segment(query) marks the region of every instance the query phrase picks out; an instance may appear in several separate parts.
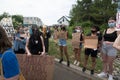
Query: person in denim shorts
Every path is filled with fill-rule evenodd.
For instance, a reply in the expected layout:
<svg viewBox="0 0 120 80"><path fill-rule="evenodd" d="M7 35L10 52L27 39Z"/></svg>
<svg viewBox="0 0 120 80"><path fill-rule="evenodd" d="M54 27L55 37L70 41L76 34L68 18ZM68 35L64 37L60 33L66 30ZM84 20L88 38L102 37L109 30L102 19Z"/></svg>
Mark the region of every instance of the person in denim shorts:
<svg viewBox="0 0 120 80"><path fill-rule="evenodd" d="M68 34L64 25L64 27L63 27L62 25L61 30L61 31L65 32L66 38L64 39L59 38L58 44L60 49L60 54L61 58L59 62L60 64L63 60L63 52L65 54L67 61L67 66L69 67L70 66L69 57L67 51L67 41L66 43L67 35Z"/></svg>
<svg viewBox="0 0 120 80"><path fill-rule="evenodd" d="M113 47L113 44L117 37L117 31L115 29L116 23L114 18L113 20L112 16L108 21L108 27L104 32L103 38L103 42L101 52L102 50L102 56L101 54L103 63L103 69L101 73L97 75L100 77L107 77L107 75L109 75L108 80L113 80L113 75L112 77L113 69L113 63L115 59L117 54L117 50Z"/></svg>

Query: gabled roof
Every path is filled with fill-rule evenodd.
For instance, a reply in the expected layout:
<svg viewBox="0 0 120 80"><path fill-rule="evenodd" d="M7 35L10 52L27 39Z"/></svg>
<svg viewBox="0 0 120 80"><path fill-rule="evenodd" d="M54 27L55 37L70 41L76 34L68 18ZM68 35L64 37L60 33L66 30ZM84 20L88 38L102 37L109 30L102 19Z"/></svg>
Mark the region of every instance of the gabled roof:
<svg viewBox="0 0 120 80"><path fill-rule="evenodd" d="M62 19L64 18L65 19L68 21L70 21L67 16L65 17L66 16L62 16L61 18L56 21L58 22Z"/></svg>

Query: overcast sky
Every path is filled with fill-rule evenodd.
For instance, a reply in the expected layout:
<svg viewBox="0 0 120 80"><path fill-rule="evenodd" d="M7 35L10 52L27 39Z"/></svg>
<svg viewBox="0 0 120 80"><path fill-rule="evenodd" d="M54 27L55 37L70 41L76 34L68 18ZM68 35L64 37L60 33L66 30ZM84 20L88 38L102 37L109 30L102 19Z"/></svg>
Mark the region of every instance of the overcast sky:
<svg viewBox="0 0 120 80"><path fill-rule="evenodd" d="M42 18L40 19L44 22L43 23L47 25L56 24L58 19L63 16L69 16L69 13L72 7L72 5L76 3L75 1L77 0L0 0L0 14L4 13L2 12L7 12L11 15L18 14L22 15L26 17L37 17Z"/></svg>

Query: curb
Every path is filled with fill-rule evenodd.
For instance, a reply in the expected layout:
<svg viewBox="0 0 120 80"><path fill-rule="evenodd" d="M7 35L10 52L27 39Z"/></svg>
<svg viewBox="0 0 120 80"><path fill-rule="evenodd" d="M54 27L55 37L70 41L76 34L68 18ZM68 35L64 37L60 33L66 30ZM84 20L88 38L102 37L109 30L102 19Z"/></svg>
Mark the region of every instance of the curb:
<svg viewBox="0 0 120 80"><path fill-rule="evenodd" d="M66 68L68 70L73 72L74 73L80 74L80 75L89 79L90 80L108 80L106 79L97 77L97 73L94 73L94 75L90 75L90 71L88 70L87 70L84 72L82 72L82 68L74 65L72 64L70 64L70 67L63 67ZM64 61L60 64L59 61L59 59L55 58L54 61L55 59L55 64L59 64L60 65L67 66L65 61Z"/></svg>

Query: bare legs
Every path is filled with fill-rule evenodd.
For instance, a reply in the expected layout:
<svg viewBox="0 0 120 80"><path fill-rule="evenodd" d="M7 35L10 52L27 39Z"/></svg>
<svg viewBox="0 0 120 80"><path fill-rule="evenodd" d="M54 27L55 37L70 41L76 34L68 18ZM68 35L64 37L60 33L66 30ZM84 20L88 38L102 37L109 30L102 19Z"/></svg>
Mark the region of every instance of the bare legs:
<svg viewBox="0 0 120 80"><path fill-rule="evenodd" d="M60 46L60 54L61 58L59 62L60 64L63 60L63 51L65 55L67 60L67 66L69 67L70 64L69 59L68 53L67 50L67 46Z"/></svg>
<svg viewBox="0 0 120 80"><path fill-rule="evenodd" d="M107 72L112 75L113 69L113 63L115 59L116 58L112 56L108 56L104 54L102 54L103 64L103 72L107 73Z"/></svg>

